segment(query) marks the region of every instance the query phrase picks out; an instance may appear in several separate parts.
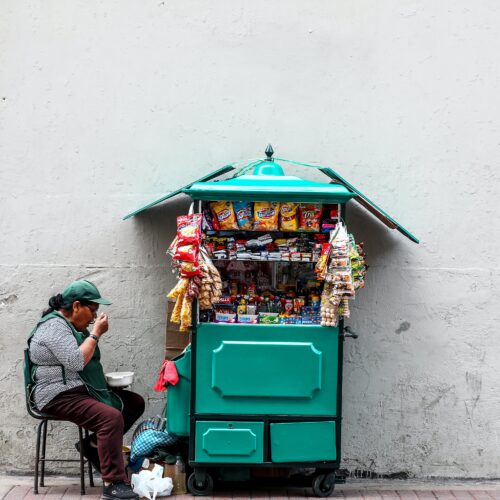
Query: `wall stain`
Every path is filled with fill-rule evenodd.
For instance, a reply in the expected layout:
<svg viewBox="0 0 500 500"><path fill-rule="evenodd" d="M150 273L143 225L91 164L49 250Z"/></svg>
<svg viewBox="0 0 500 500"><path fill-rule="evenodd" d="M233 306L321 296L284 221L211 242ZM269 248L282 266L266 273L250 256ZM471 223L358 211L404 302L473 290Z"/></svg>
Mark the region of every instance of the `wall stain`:
<svg viewBox="0 0 500 500"><path fill-rule="evenodd" d="M18 300L18 296L14 294L11 294L11 295L4 297L0 299L0 306L4 307L12 304Z"/></svg>
<svg viewBox="0 0 500 500"><path fill-rule="evenodd" d="M400 334L405 331L409 330L409 329L411 325L409 322L405 321L403 321L395 331L396 334Z"/></svg>

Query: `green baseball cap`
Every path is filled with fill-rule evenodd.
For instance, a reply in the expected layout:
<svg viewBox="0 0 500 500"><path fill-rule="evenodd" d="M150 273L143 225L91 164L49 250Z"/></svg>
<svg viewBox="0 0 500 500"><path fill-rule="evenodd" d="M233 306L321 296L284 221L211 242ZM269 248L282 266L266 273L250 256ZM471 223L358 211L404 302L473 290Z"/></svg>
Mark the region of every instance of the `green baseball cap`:
<svg viewBox="0 0 500 500"><path fill-rule="evenodd" d="M71 283L63 290L62 295L65 304L71 304L75 301L82 300L98 303L96 304L109 305L113 303L103 298L97 288L92 282L85 280L78 280Z"/></svg>

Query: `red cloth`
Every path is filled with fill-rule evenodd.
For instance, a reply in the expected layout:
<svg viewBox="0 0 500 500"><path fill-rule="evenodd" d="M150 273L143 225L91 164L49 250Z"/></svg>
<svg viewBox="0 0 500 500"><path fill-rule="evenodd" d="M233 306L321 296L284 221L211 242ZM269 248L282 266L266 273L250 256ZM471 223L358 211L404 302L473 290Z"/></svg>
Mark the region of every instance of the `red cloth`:
<svg viewBox="0 0 500 500"><path fill-rule="evenodd" d="M168 384L175 385L178 383L179 378L178 374L177 369L174 362L169 360L165 360L162 365L160 369L159 375L154 387L155 392L162 392L166 390Z"/></svg>

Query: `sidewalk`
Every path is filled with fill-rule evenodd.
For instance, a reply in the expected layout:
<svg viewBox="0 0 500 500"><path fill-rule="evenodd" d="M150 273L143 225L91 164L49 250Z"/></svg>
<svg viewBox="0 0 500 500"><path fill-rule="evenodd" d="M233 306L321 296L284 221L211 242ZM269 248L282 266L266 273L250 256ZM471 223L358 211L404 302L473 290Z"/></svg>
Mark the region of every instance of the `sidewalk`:
<svg viewBox="0 0 500 500"><path fill-rule="evenodd" d="M337 485L332 498L348 499L381 500L485 500L500 499L500 481L455 481L367 480L352 479L345 484ZM100 500L101 487L87 488L87 494L81 498L80 494L79 479L75 477L50 476L46 478L47 487L41 488L39 495L33 495L33 478L29 476L18 476L0 475L0 500L34 499L39 500L75 500ZM312 496L311 490L302 488L286 489L276 489L237 490L216 492L212 497L200 497L208 500L212 498L235 499L265 498L270 499L290 499L317 498ZM174 496L174 500L192 499L192 495ZM98 479L95 484L100 484Z"/></svg>

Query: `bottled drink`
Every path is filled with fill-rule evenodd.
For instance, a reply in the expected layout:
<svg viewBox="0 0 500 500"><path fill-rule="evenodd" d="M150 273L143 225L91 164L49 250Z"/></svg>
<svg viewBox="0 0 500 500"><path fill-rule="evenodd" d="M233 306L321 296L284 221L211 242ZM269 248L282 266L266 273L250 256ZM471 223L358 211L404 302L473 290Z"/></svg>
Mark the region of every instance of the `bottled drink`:
<svg viewBox="0 0 500 500"><path fill-rule="evenodd" d="M186 476L185 465L182 459L181 455L177 455L177 457L174 469L173 488L173 493L176 495L183 495L187 494L186 483Z"/></svg>

